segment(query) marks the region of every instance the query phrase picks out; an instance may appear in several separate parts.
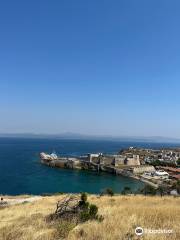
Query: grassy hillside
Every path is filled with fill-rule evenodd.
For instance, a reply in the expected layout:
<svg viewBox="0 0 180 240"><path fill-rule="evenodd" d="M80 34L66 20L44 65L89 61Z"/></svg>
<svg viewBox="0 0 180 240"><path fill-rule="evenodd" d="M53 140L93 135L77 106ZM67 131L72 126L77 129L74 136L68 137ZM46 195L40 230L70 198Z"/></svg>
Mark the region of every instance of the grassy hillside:
<svg viewBox="0 0 180 240"><path fill-rule="evenodd" d="M164 197L127 196L101 197L101 198L92 195L87 198L92 203L96 204L99 208L99 214L103 214L104 218L103 222L91 221L79 225L75 227L73 224L65 222L56 222L48 223L45 221L45 217L54 211L56 206L57 201L65 196L59 195L61 196L44 197L40 200L31 203L27 203L16 205L2 209L0 209L0 239L5 240L55 240L59 239L80 240L122 240L139 239L134 233L135 228L139 226L150 229L172 229L174 233L170 235L166 234L146 234L140 239L154 239L163 240L167 239L176 240L180 239L180 198Z"/></svg>

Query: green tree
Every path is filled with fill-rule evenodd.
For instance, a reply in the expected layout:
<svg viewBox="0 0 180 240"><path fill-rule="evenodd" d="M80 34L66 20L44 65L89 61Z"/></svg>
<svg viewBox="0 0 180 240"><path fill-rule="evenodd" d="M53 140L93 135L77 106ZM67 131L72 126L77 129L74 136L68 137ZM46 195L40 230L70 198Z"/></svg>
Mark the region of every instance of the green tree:
<svg viewBox="0 0 180 240"><path fill-rule="evenodd" d="M179 195L180 193L180 181L179 179L176 183L175 187Z"/></svg>
<svg viewBox="0 0 180 240"><path fill-rule="evenodd" d="M87 200L87 195L86 193L82 193L81 195L81 199L79 203L80 211L80 220L83 222L94 219L100 221L104 220L103 219L103 217L98 215L98 208L97 206L93 204L89 204L89 202Z"/></svg>
<svg viewBox="0 0 180 240"><path fill-rule="evenodd" d="M121 193L122 194L124 195L132 193L131 188L127 186L125 186Z"/></svg>
<svg viewBox="0 0 180 240"><path fill-rule="evenodd" d="M112 197L114 194L113 190L111 188L107 188L106 190L106 194Z"/></svg>
<svg viewBox="0 0 180 240"><path fill-rule="evenodd" d="M155 161L151 162L151 165L156 166L161 166L162 164L162 162L158 160L153 160Z"/></svg>
<svg viewBox="0 0 180 240"><path fill-rule="evenodd" d="M81 192L81 201L85 203L87 200L87 193L83 192L82 194Z"/></svg>
<svg viewBox="0 0 180 240"><path fill-rule="evenodd" d="M96 205L92 204L91 204L89 208L89 212L90 218L96 218L98 211L98 207Z"/></svg>
<svg viewBox="0 0 180 240"><path fill-rule="evenodd" d="M177 165L180 165L180 157L177 161Z"/></svg>
<svg viewBox="0 0 180 240"><path fill-rule="evenodd" d="M159 186L157 190L157 191L161 196L162 197L166 192L166 188L163 186Z"/></svg>
<svg viewBox="0 0 180 240"><path fill-rule="evenodd" d="M145 195L156 195L156 190L153 186L149 185L145 185L142 191L144 194Z"/></svg>

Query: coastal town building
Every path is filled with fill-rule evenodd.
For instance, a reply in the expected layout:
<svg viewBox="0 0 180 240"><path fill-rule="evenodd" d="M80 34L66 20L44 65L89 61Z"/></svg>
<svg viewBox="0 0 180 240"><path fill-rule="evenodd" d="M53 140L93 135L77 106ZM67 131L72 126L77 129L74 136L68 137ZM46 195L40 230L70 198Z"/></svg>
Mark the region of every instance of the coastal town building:
<svg viewBox="0 0 180 240"><path fill-rule="evenodd" d="M139 159L141 164L151 164L155 161L158 161L164 163L175 165L177 165L178 160L180 160L180 148L176 148L158 149L151 149L139 148L129 147L131 148L121 150L120 153L120 154L128 156L131 155L139 155Z"/></svg>
<svg viewBox="0 0 180 240"><path fill-rule="evenodd" d="M180 180L180 168L166 167L159 167L159 169L165 170L168 174L170 177L171 178L178 180Z"/></svg>

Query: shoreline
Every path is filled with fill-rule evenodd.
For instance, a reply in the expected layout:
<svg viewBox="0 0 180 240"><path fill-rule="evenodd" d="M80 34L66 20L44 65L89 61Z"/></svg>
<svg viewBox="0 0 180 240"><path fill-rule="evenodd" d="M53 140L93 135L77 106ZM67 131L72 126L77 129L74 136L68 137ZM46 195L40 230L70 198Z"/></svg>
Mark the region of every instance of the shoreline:
<svg viewBox="0 0 180 240"><path fill-rule="evenodd" d="M99 165L97 170L89 168L87 169L79 167L80 166L72 167L72 166L70 167L66 165L59 164L52 162L53 163L47 162L41 159L41 163L49 167L56 168L65 169L78 170L83 171L83 170L91 172L104 172L108 174L114 175L118 175L124 177L125 177L138 181L142 183L147 184L155 188L158 188L159 185L147 180L137 176L133 175L129 175L123 174L122 170L120 173L119 169L114 167L115 168L109 167L111 168L106 168L100 169ZM63 161L68 161L67 158L63 158ZM55 160L58 161L62 161L60 160Z"/></svg>

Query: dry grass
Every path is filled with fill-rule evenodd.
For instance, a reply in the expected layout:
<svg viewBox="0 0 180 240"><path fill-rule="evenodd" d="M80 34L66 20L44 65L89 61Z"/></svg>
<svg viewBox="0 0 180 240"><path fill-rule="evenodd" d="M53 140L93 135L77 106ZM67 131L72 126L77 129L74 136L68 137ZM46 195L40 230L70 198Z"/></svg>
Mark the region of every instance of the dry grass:
<svg viewBox="0 0 180 240"><path fill-rule="evenodd" d="M73 224L61 222L62 223L46 223L45 218L46 216L55 210L56 202L65 196L55 196L51 197L44 197L43 199L33 203L28 203L9 207L0 210L0 240L56 240L60 239L79 240L126 240L138 239L134 233L134 229L138 226L150 229L173 229L174 233L170 235L166 234L147 234L142 237L143 240L151 239L166 240L164 239L179 240L180 238L180 198L164 197L126 196L103 197L99 198L95 196L89 196L88 200L99 207L99 214L104 215L104 221L102 222L93 221L78 225L74 228Z"/></svg>

